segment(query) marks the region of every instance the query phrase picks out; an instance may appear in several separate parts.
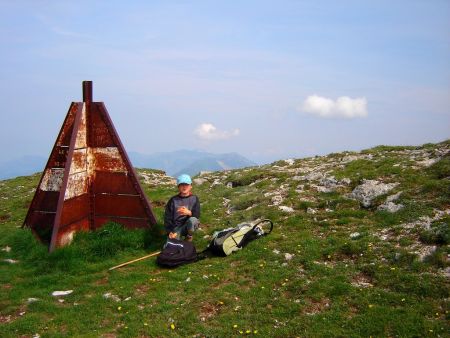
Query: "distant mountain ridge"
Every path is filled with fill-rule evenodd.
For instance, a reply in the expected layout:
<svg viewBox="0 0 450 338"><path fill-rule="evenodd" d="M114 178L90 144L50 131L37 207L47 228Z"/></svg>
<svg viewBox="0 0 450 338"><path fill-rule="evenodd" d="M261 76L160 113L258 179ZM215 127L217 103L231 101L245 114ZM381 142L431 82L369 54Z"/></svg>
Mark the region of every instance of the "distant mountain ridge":
<svg viewBox="0 0 450 338"><path fill-rule="evenodd" d="M147 155L135 152L129 152L132 163L136 167L158 169L164 170L168 175L175 176L184 173L195 175L202 171L215 171L231 169L237 169L256 165L256 163L237 153L233 153L217 154L194 150L177 150L179 151L157 153Z"/></svg>

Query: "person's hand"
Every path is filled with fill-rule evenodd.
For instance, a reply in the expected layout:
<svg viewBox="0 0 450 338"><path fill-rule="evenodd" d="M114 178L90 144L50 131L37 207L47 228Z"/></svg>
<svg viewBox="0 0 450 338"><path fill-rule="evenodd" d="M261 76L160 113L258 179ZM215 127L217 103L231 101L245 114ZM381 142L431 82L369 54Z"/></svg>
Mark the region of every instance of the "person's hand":
<svg viewBox="0 0 450 338"><path fill-rule="evenodd" d="M184 206L177 208L177 212L181 214L182 215L188 216L192 216L192 212Z"/></svg>
<svg viewBox="0 0 450 338"><path fill-rule="evenodd" d="M174 239L177 238L177 233L173 232L170 232L168 236L169 236L170 239Z"/></svg>

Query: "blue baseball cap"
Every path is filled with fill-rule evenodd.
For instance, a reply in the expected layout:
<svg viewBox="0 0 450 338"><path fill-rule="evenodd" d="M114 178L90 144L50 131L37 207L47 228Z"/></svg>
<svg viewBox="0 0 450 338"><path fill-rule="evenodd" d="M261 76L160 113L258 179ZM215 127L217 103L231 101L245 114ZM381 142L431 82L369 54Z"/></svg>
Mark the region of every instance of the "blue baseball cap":
<svg viewBox="0 0 450 338"><path fill-rule="evenodd" d="M177 186L181 184L192 184L192 181L190 176L186 174L181 174L177 179Z"/></svg>

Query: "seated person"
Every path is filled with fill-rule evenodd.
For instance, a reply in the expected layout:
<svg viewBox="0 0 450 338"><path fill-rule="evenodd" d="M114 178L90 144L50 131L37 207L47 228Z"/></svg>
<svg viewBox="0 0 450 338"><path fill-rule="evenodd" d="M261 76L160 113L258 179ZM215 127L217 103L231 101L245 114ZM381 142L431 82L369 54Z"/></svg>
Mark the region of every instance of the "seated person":
<svg viewBox="0 0 450 338"><path fill-rule="evenodd" d="M193 237L194 231L198 229L200 213L200 203L198 197L192 194L192 181L189 175L184 174L177 177L178 194L170 198L165 207L164 224L169 238L171 239L175 238L180 240L182 236L188 241L192 241Z"/></svg>

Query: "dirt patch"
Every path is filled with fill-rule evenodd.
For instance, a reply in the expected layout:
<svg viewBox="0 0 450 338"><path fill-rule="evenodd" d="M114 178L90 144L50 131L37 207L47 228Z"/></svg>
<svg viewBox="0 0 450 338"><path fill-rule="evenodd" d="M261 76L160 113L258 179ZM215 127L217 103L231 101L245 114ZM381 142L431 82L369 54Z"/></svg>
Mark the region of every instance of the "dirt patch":
<svg viewBox="0 0 450 338"><path fill-rule="evenodd" d="M200 309L199 317L202 322L206 321L211 318L215 316L220 310L220 309L219 305L217 305L209 303L203 303Z"/></svg>
<svg viewBox="0 0 450 338"><path fill-rule="evenodd" d="M104 285L108 284L108 277L103 277L105 278L100 279L95 282L95 285Z"/></svg>
<svg viewBox="0 0 450 338"><path fill-rule="evenodd" d="M323 298L318 300L312 299L310 300L308 305L303 309L303 313L307 315L315 315L322 312L323 311L328 309L330 305L330 301L329 298L325 297Z"/></svg>
<svg viewBox="0 0 450 338"><path fill-rule="evenodd" d="M364 288L373 287L372 280L372 278L366 274L362 273L359 273L353 277L351 284L356 287L360 288Z"/></svg>
<svg viewBox="0 0 450 338"><path fill-rule="evenodd" d="M150 285L148 284L140 284L142 285L138 285L135 289L135 295L139 297L139 296L143 296L147 295L149 288L150 290Z"/></svg>
<svg viewBox="0 0 450 338"><path fill-rule="evenodd" d="M7 221L12 217L8 214L0 214L0 222L5 222Z"/></svg>
<svg viewBox="0 0 450 338"><path fill-rule="evenodd" d="M21 307L13 313L12 314L4 315L0 314L0 324L9 323L14 321L18 318L25 315L26 313L25 307L23 306Z"/></svg>
<svg viewBox="0 0 450 338"><path fill-rule="evenodd" d="M105 333L107 334L102 334L101 337L104 338L116 338L117 336L116 334L112 333Z"/></svg>

